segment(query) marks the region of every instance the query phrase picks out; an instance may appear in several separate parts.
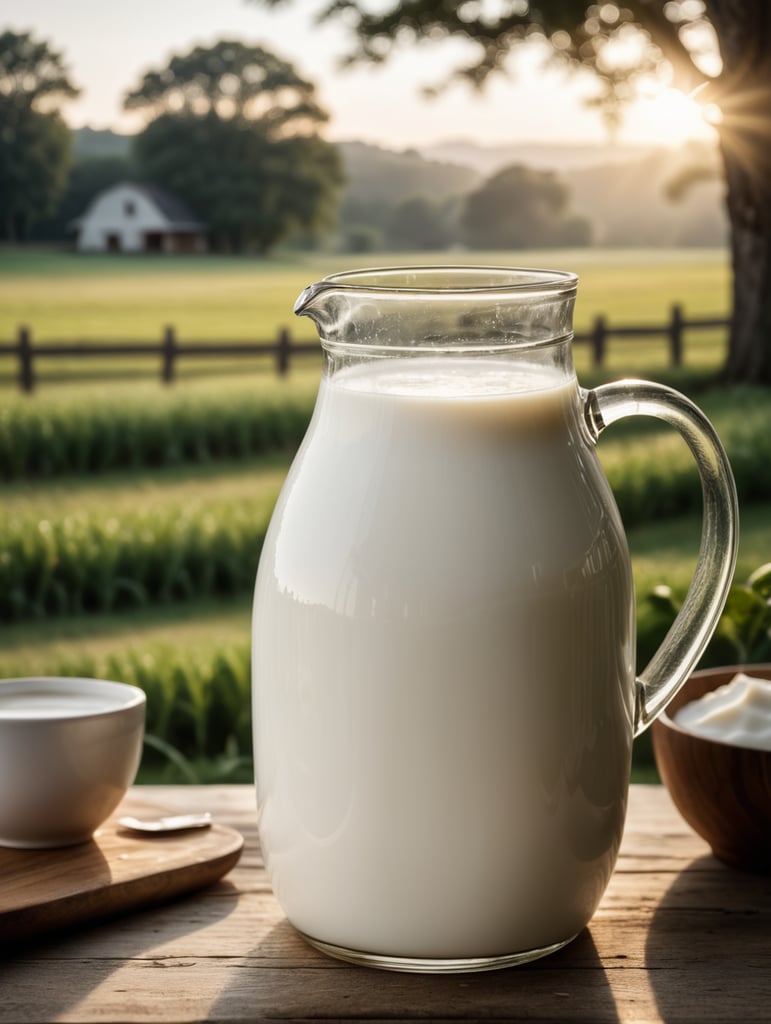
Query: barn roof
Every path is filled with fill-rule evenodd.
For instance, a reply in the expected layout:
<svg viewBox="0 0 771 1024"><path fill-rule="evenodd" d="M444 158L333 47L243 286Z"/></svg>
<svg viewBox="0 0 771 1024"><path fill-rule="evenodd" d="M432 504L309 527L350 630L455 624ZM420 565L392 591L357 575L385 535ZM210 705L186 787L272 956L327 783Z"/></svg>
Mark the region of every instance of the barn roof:
<svg viewBox="0 0 771 1024"><path fill-rule="evenodd" d="M174 227L201 228L205 226L195 215L191 209L180 199L156 185L140 183L128 183L150 198Z"/></svg>
<svg viewBox="0 0 771 1024"><path fill-rule="evenodd" d="M130 181L121 181L107 187L95 195L89 203L84 213L70 223L69 227L78 228L89 215L98 199L117 188L129 188L142 194L151 201L166 219L170 230L198 231L206 229L206 224L197 218L193 211L182 200L160 187L153 184Z"/></svg>

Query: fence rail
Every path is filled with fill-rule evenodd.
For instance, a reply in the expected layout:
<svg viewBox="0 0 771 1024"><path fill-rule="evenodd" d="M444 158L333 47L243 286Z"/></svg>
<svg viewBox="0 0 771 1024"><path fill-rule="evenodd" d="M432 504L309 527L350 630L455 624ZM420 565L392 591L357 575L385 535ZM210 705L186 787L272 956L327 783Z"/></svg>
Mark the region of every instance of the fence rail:
<svg viewBox="0 0 771 1024"><path fill-rule="evenodd" d="M280 328L275 341L196 343L180 343L174 326L165 326L160 342L115 341L107 343L80 341L52 341L34 344L31 331L27 326L21 326L14 342L0 342L0 355L14 355L18 363L17 380L21 391L29 393L34 390L37 382L36 361L39 357L55 358L97 356L151 356L160 358L160 379L167 384L174 384L180 358L197 357L209 358L258 356L272 358L278 375L287 376L294 358L321 353L318 342L295 342L287 328ZM604 364L608 343L613 338L630 340L657 337L664 338L668 344L670 363L674 368L683 365L684 331L729 327L729 319L717 317L686 319L682 307L676 304L671 307L670 320L662 325L627 325L611 326L604 315L598 315L589 331L575 333L574 343L591 345L593 366L600 367Z"/></svg>

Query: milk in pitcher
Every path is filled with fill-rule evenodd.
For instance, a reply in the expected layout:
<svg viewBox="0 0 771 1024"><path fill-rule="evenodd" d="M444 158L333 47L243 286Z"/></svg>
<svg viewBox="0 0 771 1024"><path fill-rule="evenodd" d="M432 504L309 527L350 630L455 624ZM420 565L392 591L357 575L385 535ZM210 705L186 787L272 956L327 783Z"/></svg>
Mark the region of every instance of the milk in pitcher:
<svg viewBox="0 0 771 1024"><path fill-rule="evenodd" d="M373 954L447 961L557 947L572 938L592 915L615 863L623 825L633 729L634 628L631 571L622 527L594 452L582 437L575 380L517 360L419 356L369 361L325 376L309 432L286 481L264 546L255 595L253 658L256 773L261 836L272 886L290 921L312 941Z"/></svg>

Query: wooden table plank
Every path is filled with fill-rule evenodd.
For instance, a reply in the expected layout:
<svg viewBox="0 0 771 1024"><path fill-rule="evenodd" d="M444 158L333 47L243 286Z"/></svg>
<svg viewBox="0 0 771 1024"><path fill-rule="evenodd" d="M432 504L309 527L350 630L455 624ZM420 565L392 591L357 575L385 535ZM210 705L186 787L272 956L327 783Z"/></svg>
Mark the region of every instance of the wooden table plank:
<svg viewBox="0 0 771 1024"><path fill-rule="evenodd" d="M706 845L681 821L662 787L632 787L628 824L617 870L593 922L574 943L555 956L522 967L487 974L440 977L402 975L350 966L329 959L306 946L286 922L267 885L258 846L252 787L146 787L138 792L171 810L212 810L220 821L241 831L246 841L241 861L223 882L177 902L4 951L0 972L0 1021L157 1024L161 1022L343 1019L565 1021L768 1022L771 1018L771 882L766 878L736 873L712 858Z"/></svg>

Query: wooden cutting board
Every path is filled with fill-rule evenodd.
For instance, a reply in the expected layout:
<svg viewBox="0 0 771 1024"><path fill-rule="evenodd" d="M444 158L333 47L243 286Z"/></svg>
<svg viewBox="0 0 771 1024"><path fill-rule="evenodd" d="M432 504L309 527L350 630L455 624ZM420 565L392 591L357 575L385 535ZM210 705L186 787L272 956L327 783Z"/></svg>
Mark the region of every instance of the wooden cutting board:
<svg viewBox="0 0 771 1024"><path fill-rule="evenodd" d="M129 814L141 817L158 817L172 812L129 796L97 832L91 842L68 848L48 850L21 850L0 848L0 941L18 939L166 901L215 882L236 865L242 851L243 837L234 829L214 823L210 828L162 835L141 835L119 828L117 818Z"/></svg>

